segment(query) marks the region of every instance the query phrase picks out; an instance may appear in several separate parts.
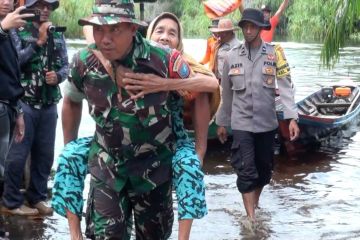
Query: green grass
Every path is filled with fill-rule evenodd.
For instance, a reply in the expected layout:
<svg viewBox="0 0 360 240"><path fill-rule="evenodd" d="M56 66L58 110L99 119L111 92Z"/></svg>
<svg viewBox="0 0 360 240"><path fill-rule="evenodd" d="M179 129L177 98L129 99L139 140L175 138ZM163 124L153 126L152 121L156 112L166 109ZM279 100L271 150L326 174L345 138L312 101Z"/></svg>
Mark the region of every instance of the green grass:
<svg viewBox="0 0 360 240"><path fill-rule="evenodd" d="M78 38L82 36L82 28L78 24L78 19L90 15L92 11L93 0L68 0L64 1L60 1L60 7L54 11L51 17L52 22L58 26L66 26L67 28L66 34L65 34L67 38Z"/></svg>

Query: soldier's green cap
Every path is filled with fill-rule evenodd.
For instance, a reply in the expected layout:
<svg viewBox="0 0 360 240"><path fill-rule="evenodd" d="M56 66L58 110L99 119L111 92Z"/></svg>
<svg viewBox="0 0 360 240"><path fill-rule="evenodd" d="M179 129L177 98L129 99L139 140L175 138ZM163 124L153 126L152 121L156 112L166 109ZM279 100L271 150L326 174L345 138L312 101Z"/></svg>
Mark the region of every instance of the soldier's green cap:
<svg viewBox="0 0 360 240"><path fill-rule="evenodd" d="M143 26L147 26L147 23L136 19L134 8L134 4L133 0L95 0L95 3L93 7L93 14L90 16L79 20L78 23L80 26L89 25L108 25L120 23L131 23Z"/></svg>

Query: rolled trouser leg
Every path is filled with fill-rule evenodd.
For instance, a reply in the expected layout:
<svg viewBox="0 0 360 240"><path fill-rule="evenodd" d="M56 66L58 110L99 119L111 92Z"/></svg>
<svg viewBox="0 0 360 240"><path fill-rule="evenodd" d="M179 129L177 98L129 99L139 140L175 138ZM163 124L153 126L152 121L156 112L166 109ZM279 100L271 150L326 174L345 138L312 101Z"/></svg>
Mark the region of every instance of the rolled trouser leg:
<svg viewBox="0 0 360 240"><path fill-rule="evenodd" d="M234 130L233 133L233 139L231 159L231 164L237 174L237 185L238 189L241 193L245 193L253 191L257 186L258 174L257 169L255 163L255 154L254 137L254 133L244 131Z"/></svg>
<svg viewBox="0 0 360 240"><path fill-rule="evenodd" d="M276 130L273 130L275 131L271 131L262 133L257 133L255 139L255 159L256 167L258 171L259 175L258 184L259 187L262 187L270 183L270 182L272 175L273 167L274 159L273 161L274 156L274 152L273 150L275 138Z"/></svg>

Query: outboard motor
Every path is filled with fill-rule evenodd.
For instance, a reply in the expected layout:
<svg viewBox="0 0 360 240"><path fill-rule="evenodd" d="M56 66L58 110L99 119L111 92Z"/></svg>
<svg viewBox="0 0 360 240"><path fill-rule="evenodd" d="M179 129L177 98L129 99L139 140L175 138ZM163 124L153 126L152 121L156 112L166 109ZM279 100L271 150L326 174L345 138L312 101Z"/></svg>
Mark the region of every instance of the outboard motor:
<svg viewBox="0 0 360 240"><path fill-rule="evenodd" d="M331 106L324 108L320 108L319 112L325 115L330 114L337 114L335 115L343 114L347 111L347 107L345 106L340 106L340 105L345 103L349 103L350 101L349 97L351 96L351 88L349 87L344 87L335 86L331 87L324 87L321 89L321 93L324 103L330 103L335 104ZM337 104L339 104L339 106L335 105Z"/></svg>
<svg viewBox="0 0 360 240"><path fill-rule="evenodd" d="M324 87L321 89L322 97L324 100L324 102L329 103L331 103L333 99L334 95L333 94L333 88L331 87Z"/></svg>
<svg viewBox="0 0 360 240"><path fill-rule="evenodd" d="M349 87L335 87L334 90L334 94L335 98L334 103L349 103L350 101L349 96L350 98L351 92L351 88ZM336 114L342 114L346 112L347 108L348 107L334 107L333 112Z"/></svg>

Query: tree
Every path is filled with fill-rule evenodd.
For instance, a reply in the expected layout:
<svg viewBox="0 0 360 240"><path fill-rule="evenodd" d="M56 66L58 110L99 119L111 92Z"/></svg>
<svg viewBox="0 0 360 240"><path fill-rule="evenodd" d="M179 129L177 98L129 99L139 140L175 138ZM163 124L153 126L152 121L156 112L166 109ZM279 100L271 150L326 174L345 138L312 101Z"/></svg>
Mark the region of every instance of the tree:
<svg viewBox="0 0 360 240"><path fill-rule="evenodd" d="M350 35L356 31L355 24L359 23L360 9L360 0L332 0L333 17L332 18L330 24L327 29L326 35L322 49L321 56L324 65L329 68L333 66L339 60L340 56L340 48L344 47L346 42L349 38Z"/></svg>

